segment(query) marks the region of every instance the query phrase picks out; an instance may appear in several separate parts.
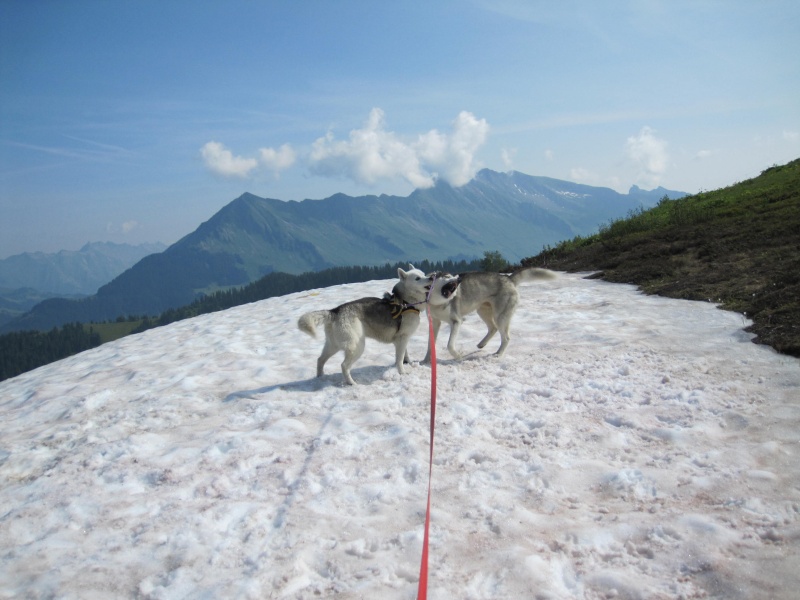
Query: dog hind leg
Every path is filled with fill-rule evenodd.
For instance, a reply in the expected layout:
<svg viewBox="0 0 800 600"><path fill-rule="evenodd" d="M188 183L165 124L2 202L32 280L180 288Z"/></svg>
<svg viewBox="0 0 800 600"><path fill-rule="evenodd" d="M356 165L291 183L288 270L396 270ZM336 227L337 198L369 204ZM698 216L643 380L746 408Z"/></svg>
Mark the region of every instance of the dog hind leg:
<svg viewBox="0 0 800 600"><path fill-rule="evenodd" d="M346 384L352 385L356 385L356 383L352 377L350 371L353 365L363 353L365 348L365 338L361 337L360 339L354 340L346 346L344 350L345 354L344 360L341 364L342 373Z"/></svg>
<svg viewBox="0 0 800 600"><path fill-rule="evenodd" d="M477 310L478 314L487 326L488 330L485 336L476 346L481 349L485 347L498 330L497 324L496 324L492 307L490 303L484 303Z"/></svg>
<svg viewBox="0 0 800 600"><path fill-rule="evenodd" d="M516 303L510 306L497 318L498 324L498 329L500 334L501 340L500 346L496 352L496 356L502 357L510 341L510 329L511 319L515 311Z"/></svg>
<svg viewBox="0 0 800 600"><path fill-rule="evenodd" d="M322 352L317 361L317 377L322 377L324 370L324 365L338 350L326 335L326 341L324 346Z"/></svg>

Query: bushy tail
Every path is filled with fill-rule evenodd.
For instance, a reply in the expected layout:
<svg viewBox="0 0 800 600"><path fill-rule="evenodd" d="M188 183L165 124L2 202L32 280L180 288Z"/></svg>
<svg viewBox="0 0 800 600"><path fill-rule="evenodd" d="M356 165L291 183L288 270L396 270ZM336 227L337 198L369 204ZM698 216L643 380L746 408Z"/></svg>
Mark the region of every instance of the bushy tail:
<svg viewBox="0 0 800 600"><path fill-rule="evenodd" d="M312 337L316 337L316 330L319 325L325 323L329 317L330 311L326 310L321 310L303 314L298 320L297 324L299 329Z"/></svg>
<svg viewBox="0 0 800 600"><path fill-rule="evenodd" d="M528 267L520 270L512 274L510 277L513 283L517 285L522 282L545 279L543 280L551 279L555 279L557 276L555 272L550 270L532 267Z"/></svg>

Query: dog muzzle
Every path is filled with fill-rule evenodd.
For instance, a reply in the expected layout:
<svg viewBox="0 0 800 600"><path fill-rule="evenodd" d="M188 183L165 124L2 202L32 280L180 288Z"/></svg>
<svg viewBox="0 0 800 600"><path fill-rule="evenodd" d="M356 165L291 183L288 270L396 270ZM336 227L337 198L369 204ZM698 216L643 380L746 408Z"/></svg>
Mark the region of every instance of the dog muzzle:
<svg viewBox="0 0 800 600"><path fill-rule="evenodd" d="M450 296L454 294L460 282L460 278L456 278L444 285L441 290L441 295L446 299L450 297Z"/></svg>

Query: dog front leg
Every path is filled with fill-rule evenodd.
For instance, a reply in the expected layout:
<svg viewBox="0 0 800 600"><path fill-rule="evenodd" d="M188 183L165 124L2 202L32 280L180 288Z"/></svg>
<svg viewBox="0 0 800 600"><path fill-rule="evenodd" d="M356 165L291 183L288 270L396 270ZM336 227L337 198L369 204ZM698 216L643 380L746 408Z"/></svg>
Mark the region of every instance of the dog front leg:
<svg viewBox="0 0 800 600"><path fill-rule="evenodd" d="M408 362L407 346L410 338L405 337L395 341L396 355L396 365L398 372L405 375L404 362Z"/></svg>
<svg viewBox="0 0 800 600"><path fill-rule="evenodd" d="M462 358L462 354L455 348L455 345L461 323L460 319L455 320L451 321L451 329L447 347L449 352L453 358L459 360Z"/></svg>

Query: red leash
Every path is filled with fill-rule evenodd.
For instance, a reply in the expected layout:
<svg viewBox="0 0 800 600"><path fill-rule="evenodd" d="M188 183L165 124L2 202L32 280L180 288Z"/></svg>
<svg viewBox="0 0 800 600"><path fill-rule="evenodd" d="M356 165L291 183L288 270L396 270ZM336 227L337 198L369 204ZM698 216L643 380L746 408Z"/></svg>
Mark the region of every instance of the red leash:
<svg viewBox="0 0 800 600"><path fill-rule="evenodd" d="M433 456L436 401L436 385L437 381L436 372L436 364L435 345L432 320L429 309L428 311L429 333L429 338L431 362L431 406L430 429L430 451L428 492L423 544L417 600L426 600L427 596L428 566L428 555L431 499L431 488Z"/></svg>

